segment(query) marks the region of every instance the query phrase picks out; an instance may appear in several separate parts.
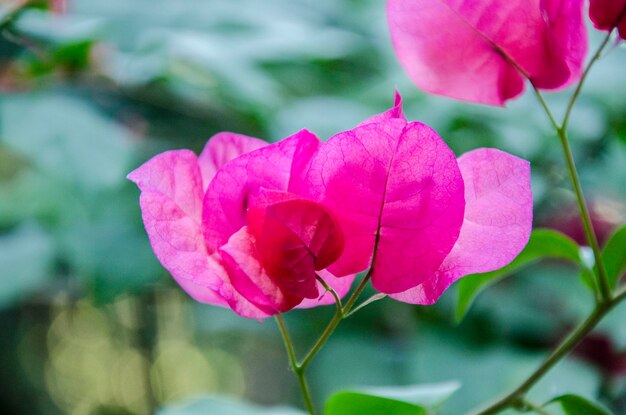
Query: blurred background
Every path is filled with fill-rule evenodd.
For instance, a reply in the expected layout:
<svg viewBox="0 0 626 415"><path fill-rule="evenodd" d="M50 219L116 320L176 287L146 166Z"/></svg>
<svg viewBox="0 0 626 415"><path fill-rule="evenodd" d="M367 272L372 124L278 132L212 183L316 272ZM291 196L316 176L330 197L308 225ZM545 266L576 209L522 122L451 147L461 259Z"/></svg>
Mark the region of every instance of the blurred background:
<svg viewBox="0 0 626 415"><path fill-rule="evenodd" d="M396 87L404 95L406 117L432 125L458 155L475 147L494 146L532 161L536 226L557 228L583 243L582 232L558 141L531 93L501 109L468 104L426 95L412 86L392 55L382 0L61 0L47 1L1 0L0 11L0 414L129 414L228 414L227 409L199 412L184 403L203 397L223 397L265 405L302 405L274 321L249 321L227 310L192 302L156 261L141 223L137 189L124 176L158 151L187 147L199 152L210 135L226 129L275 141L306 127L324 139L390 107ZM594 306L575 269L555 262L539 264L500 282L479 296L461 325L454 322L455 288L450 289L435 307L415 307L386 299L372 304L344 322L314 362L308 376L319 407L332 392L359 386L457 382L462 386L443 407L441 414L460 414L514 386L529 373L559 338ZM601 240L626 219L626 48L613 46L592 72L571 120L571 142ZM617 413L626 413L626 306L622 304L572 356L557 366L530 394L539 403L560 393L573 392L601 401ZM289 312L285 317L301 355L332 317L333 308ZM562 113L570 92L547 95L556 112ZM593 46L601 35L590 33Z"/></svg>

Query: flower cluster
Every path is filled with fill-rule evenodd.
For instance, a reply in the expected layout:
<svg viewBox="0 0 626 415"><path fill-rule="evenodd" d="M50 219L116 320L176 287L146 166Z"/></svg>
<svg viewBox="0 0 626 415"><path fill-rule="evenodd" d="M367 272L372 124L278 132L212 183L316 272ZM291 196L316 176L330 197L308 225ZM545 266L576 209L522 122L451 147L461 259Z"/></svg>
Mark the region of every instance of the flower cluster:
<svg viewBox="0 0 626 415"><path fill-rule="evenodd" d="M140 202L145 227L157 258L187 292L198 301L228 307L244 317L263 318L297 307L307 307L334 302L319 282L320 278L341 296L349 290L355 275L371 267L372 284L377 290L401 301L418 304L433 304L450 284L464 275L497 269L509 263L524 247L531 231L532 209L529 163L496 149L477 149L457 158L435 131L420 122L408 122L403 115L399 94L393 108L323 142L305 129L270 146L259 139L231 133L220 133L210 139L199 157L187 150L168 151L152 158L128 176L141 188Z"/></svg>

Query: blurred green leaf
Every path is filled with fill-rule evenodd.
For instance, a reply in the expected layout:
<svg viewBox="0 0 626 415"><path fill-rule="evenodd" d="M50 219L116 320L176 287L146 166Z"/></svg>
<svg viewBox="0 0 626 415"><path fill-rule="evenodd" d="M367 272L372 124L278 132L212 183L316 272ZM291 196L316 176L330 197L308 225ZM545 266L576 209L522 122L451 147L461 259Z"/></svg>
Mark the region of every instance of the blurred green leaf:
<svg viewBox="0 0 626 415"><path fill-rule="evenodd" d="M145 287L165 273L159 265L149 244L145 231L139 229L126 218L111 215L89 221L78 221L74 224L66 224L61 231L62 244L65 256L73 267L78 271L78 275L88 282L94 289L94 295L98 301L106 302L110 301L119 294Z"/></svg>
<svg viewBox="0 0 626 415"><path fill-rule="evenodd" d="M583 266L580 256L580 249L574 240L556 231L547 229L538 229L533 231L526 247L510 264L500 269L491 272L466 276L459 283L458 300L456 312L456 320L460 322L468 310L477 294L489 286L518 270L531 264L541 259L560 259L567 260L579 265Z"/></svg>
<svg viewBox="0 0 626 415"><path fill-rule="evenodd" d="M596 404L578 395L568 394L557 397L547 404L558 402L561 406L566 415L610 415L610 413Z"/></svg>
<svg viewBox="0 0 626 415"><path fill-rule="evenodd" d="M104 188L113 186L122 182L129 169L134 150L132 146L129 132L98 112L87 102L59 94L6 95L0 103L0 141L14 151L20 154L42 172L77 186L85 193L94 193Z"/></svg>
<svg viewBox="0 0 626 415"><path fill-rule="evenodd" d="M0 5L0 26L4 25L8 20L12 18L14 14L18 11L26 4L27 0L12 0Z"/></svg>
<svg viewBox="0 0 626 415"><path fill-rule="evenodd" d="M603 248L602 257L611 286L615 287L618 283L621 276L626 269L626 225L620 228L611 235Z"/></svg>
<svg viewBox="0 0 626 415"><path fill-rule="evenodd" d="M210 414L229 415L305 415L305 413L299 410L282 406L280 407L264 407L248 403L236 401L228 398L207 397L167 406L158 411L156 415L206 415Z"/></svg>
<svg viewBox="0 0 626 415"><path fill-rule="evenodd" d="M53 244L50 237L39 227L33 224L25 224L18 228L14 232L0 236L0 308L9 305L23 296L36 290L48 279L54 255Z"/></svg>
<svg viewBox="0 0 626 415"><path fill-rule="evenodd" d="M358 392L339 392L332 396L327 402L324 413L326 415L383 415L387 414L400 415L427 415L426 410L422 407L406 402L379 396L365 394Z"/></svg>
<svg viewBox="0 0 626 415"><path fill-rule="evenodd" d="M16 30L28 36L51 42L60 44L79 43L97 38L104 33L104 27L101 19L95 18L88 18L80 15L72 14L57 14L44 10L31 9L23 11L16 20L14 26Z"/></svg>

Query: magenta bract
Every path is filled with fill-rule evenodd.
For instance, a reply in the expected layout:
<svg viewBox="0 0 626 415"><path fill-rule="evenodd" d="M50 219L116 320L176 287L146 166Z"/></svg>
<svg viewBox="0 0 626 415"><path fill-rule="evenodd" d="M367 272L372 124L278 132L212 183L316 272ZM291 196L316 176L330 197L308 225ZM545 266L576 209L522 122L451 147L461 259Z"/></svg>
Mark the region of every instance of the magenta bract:
<svg viewBox="0 0 626 415"><path fill-rule="evenodd" d="M387 0L388 20L394 47L401 63L413 82L425 91L458 99L493 105L503 105L505 101L519 95L524 89L524 74L540 89L557 89L568 85L579 78L587 46L585 27L582 15L583 0Z"/></svg>
<svg viewBox="0 0 626 415"><path fill-rule="evenodd" d="M617 27L619 35L622 39L626 39L626 0L590 0L589 15L596 29L608 31Z"/></svg>
<svg viewBox="0 0 626 415"><path fill-rule="evenodd" d="M262 318L297 307L310 307L334 302L315 279L318 275L342 297L349 289L355 274L372 267L372 283L376 289L406 303L433 304L451 283L467 274L493 270L509 263L528 241L532 220L529 163L495 149L478 149L457 159L440 137L423 123L405 121L399 93L393 108L366 120L354 129L337 134L323 144L306 129L271 146L253 138L224 132L212 138L199 158L188 150L170 151L156 156L128 176L141 188L141 206L145 226L156 255L183 288L198 301L229 307L244 317Z"/></svg>
<svg viewBox="0 0 626 415"><path fill-rule="evenodd" d="M532 195L530 187L530 167L528 162L498 150L484 148L471 151L461 156L458 160L465 186L465 213L460 235L454 246L432 278L426 282L402 293L391 295L393 299L416 304L432 304L456 280L466 275L491 271L501 268L511 262L525 246L530 236L532 219Z"/></svg>

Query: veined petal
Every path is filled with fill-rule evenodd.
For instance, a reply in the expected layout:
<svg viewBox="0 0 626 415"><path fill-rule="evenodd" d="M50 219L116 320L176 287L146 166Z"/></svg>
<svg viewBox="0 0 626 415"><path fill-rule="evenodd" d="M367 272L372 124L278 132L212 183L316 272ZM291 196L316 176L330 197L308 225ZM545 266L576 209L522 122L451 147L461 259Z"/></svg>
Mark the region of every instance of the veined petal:
<svg viewBox="0 0 626 415"><path fill-rule="evenodd" d="M156 156L128 175L129 179L135 182L141 190L140 203L144 224L154 252L161 263L190 295L199 301L223 306L227 304L219 293L223 282L220 276L221 266L208 258L200 227L202 194L200 173L195 154L186 150L166 152Z"/></svg>
<svg viewBox="0 0 626 415"><path fill-rule="evenodd" d="M369 265L377 245L376 258L372 279L375 288L384 293L400 292L419 284L437 270L457 239L463 218L463 184L456 160L451 151L433 130L421 123L408 123L398 118L376 123L371 123L337 135L321 146L313 158L300 187L312 200L319 200L331 210L336 217L344 234L345 248L340 258L327 269L336 276L353 274L365 270Z"/></svg>
<svg viewBox="0 0 626 415"><path fill-rule="evenodd" d="M465 216L460 235L454 247L432 279L423 282L420 286L402 293L391 295L396 300L417 304L433 304L454 281L468 274L481 273L496 270L510 263L521 251L528 241L532 226L532 196L530 184L530 167L527 161L495 149L479 149L468 152L459 158L459 165L465 184L465 195L466 203Z"/></svg>
<svg viewBox="0 0 626 415"><path fill-rule="evenodd" d="M358 126L362 126L368 124L378 122L383 122L392 119L397 119L395 118L406 120L402 107L402 98L399 92L396 89L394 96L394 103L393 107L389 109L382 113L373 116L360 123Z"/></svg>
<svg viewBox="0 0 626 415"><path fill-rule="evenodd" d="M231 160L241 155L268 145L265 141L254 137L228 132L220 132L209 139L198 159L203 181L203 190L206 190L210 182L218 170Z"/></svg>

